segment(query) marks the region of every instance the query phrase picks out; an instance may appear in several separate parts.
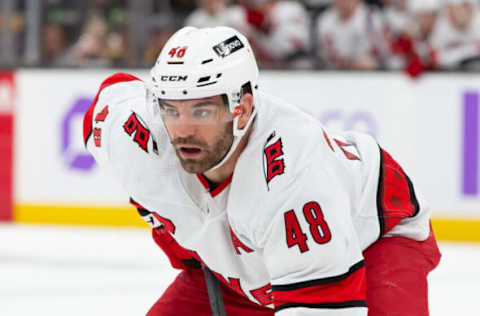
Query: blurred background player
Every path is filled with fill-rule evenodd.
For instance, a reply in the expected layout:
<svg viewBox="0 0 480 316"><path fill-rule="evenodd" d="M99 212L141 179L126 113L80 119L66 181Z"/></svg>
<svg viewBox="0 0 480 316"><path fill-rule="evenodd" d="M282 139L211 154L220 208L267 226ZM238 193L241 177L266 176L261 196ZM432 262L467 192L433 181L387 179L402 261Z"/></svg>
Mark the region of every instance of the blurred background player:
<svg viewBox="0 0 480 316"><path fill-rule="evenodd" d="M59 61L64 54L67 47L67 39L66 34L64 28L60 24L56 23L49 23L45 25L42 31L42 50L41 57L46 66L61 66Z"/></svg>
<svg viewBox="0 0 480 316"><path fill-rule="evenodd" d="M403 33L407 32L409 25L410 20L410 16L408 10L408 0L383 0L382 2L384 6L383 11L385 22L389 29L389 31L395 34Z"/></svg>
<svg viewBox="0 0 480 316"><path fill-rule="evenodd" d="M221 26L230 26L242 29L242 25L243 11L241 7L235 5L231 5L231 0L196 0L197 8L185 19L185 26L193 26L199 28Z"/></svg>
<svg viewBox="0 0 480 316"><path fill-rule="evenodd" d="M400 33L391 39L391 50L395 59L392 63L392 68L402 68L412 77L417 77L427 70L432 70L436 68L435 57L434 51L431 44L431 37L436 25L439 13L441 12L441 4L440 0L425 0L421 1L408 1L408 10L411 21L408 28L404 33Z"/></svg>
<svg viewBox="0 0 480 316"><path fill-rule="evenodd" d="M244 33L250 41L262 67L273 68L312 68L312 63L309 55L310 41L309 33L310 25L310 18L303 5L297 1L285 0L237 0L236 4L229 0L196 0L198 7L187 18L184 25L198 27L230 26Z"/></svg>
<svg viewBox="0 0 480 316"><path fill-rule="evenodd" d="M149 0L142 2L127 0L94 0L88 3L73 2L65 0L41 0L38 5L41 10L36 11L17 0L8 0L0 8L0 16L6 16L0 35L0 63L14 60L16 64L55 66L79 66L84 67L111 66L144 67L150 64L173 30L185 25L200 27L225 25L235 28L247 36L257 56L261 68L280 69L308 69L373 70L378 69L405 70L412 76L436 69L446 70L475 69L478 14L477 0L301 0L192 0L170 1ZM36 23L38 31L26 25ZM35 14L35 22L30 21Z"/></svg>
<svg viewBox="0 0 480 316"><path fill-rule="evenodd" d="M309 17L305 9L299 2L282 0L257 0L253 1L244 1L247 9L247 19L251 27L250 38L262 65L269 66L275 68L311 68L311 63L307 61L309 50L309 36L310 22Z"/></svg>
<svg viewBox="0 0 480 316"><path fill-rule="evenodd" d="M383 18L385 23L387 44L390 50L390 53L386 63L386 68L391 69L403 69L405 66L405 62L401 50L400 44L403 39L411 37L411 26L412 20L408 8L408 0L383 0Z"/></svg>
<svg viewBox="0 0 480 316"><path fill-rule="evenodd" d="M92 15L86 22L84 28L80 37L67 51L60 62L64 65L89 67L96 66L111 66L113 61L108 58L107 47L108 25L105 20L105 19L98 15Z"/></svg>
<svg viewBox="0 0 480 316"><path fill-rule="evenodd" d="M438 68L443 69L480 69L480 16L477 4L475 0L446 0L446 6L443 11L439 16L431 35L430 42L435 54L435 62Z"/></svg>
<svg viewBox="0 0 480 316"><path fill-rule="evenodd" d="M385 36L385 28L379 13L374 9L368 6L361 0L332 0L332 6L323 13L319 18L317 24L319 40L318 54L323 65L329 69L338 69L371 70L381 68L384 64L388 49Z"/></svg>

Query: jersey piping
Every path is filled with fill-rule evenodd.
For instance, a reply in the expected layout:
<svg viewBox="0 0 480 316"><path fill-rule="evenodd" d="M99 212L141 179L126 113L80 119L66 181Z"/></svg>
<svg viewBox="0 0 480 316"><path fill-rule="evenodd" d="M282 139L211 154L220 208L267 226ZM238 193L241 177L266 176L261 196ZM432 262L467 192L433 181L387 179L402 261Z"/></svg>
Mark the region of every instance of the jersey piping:
<svg viewBox="0 0 480 316"><path fill-rule="evenodd" d="M214 198L222 192L231 182L233 177L233 173L229 176L220 184L214 188L212 188L209 182L202 174L198 173L196 175L198 179L206 190L210 193L211 197Z"/></svg>

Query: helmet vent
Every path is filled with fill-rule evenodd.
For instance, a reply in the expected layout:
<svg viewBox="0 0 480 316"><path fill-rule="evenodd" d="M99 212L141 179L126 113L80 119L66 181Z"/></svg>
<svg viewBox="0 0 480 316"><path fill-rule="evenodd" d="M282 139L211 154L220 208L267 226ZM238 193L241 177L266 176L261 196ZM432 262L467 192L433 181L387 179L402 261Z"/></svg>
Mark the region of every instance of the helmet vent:
<svg viewBox="0 0 480 316"><path fill-rule="evenodd" d="M207 59L201 62L203 63L200 64L205 64L213 61L213 59Z"/></svg>
<svg viewBox="0 0 480 316"><path fill-rule="evenodd" d="M184 62L182 61L171 61L167 62L167 64L184 64Z"/></svg>
<svg viewBox="0 0 480 316"><path fill-rule="evenodd" d="M200 78L199 78L197 82L197 87L201 87L211 85L216 83L219 81L215 81L207 82L212 79L212 76L205 76ZM217 80L222 74L220 73L216 75Z"/></svg>
<svg viewBox="0 0 480 316"><path fill-rule="evenodd" d="M212 81L214 82L211 82L203 84L198 84L197 87L201 87L211 85L217 83L217 81Z"/></svg>
<svg viewBox="0 0 480 316"><path fill-rule="evenodd" d="M207 81L211 80L210 79L210 76L204 76L206 77L201 77L197 82L197 83L201 83Z"/></svg>

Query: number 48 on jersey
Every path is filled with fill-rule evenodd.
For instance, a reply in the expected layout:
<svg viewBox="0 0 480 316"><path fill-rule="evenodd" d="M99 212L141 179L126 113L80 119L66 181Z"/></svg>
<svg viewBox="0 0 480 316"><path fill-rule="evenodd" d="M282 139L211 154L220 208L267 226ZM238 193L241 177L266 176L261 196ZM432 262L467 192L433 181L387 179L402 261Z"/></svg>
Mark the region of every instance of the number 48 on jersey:
<svg viewBox="0 0 480 316"><path fill-rule="evenodd" d="M309 226L309 232L314 241L319 244L323 244L328 243L331 239L331 232L327 223L324 219L322 210L319 204L314 201L306 203L303 207L303 214ZM290 210L284 213L284 217L286 233L286 243L289 248L296 246L298 246L301 253L303 253L309 250L307 242L308 238L306 233L303 232L296 214L294 210Z"/></svg>

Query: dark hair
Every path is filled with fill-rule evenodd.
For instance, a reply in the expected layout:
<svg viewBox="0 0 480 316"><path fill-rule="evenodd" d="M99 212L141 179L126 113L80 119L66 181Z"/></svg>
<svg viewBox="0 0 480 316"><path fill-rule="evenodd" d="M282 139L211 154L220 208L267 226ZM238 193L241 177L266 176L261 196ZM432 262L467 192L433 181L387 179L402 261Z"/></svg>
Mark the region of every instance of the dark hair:
<svg viewBox="0 0 480 316"><path fill-rule="evenodd" d="M223 101L225 106L228 108L229 106L228 96L226 94L222 94L221 97Z"/></svg>
<svg viewBox="0 0 480 316"><path fill-rule="evenodd" d="M251 94L253 95L252 91L252 87L250 82L246 82L248 83L243 84L241 88L241 94L242 96L247 93Z"/></svg>

